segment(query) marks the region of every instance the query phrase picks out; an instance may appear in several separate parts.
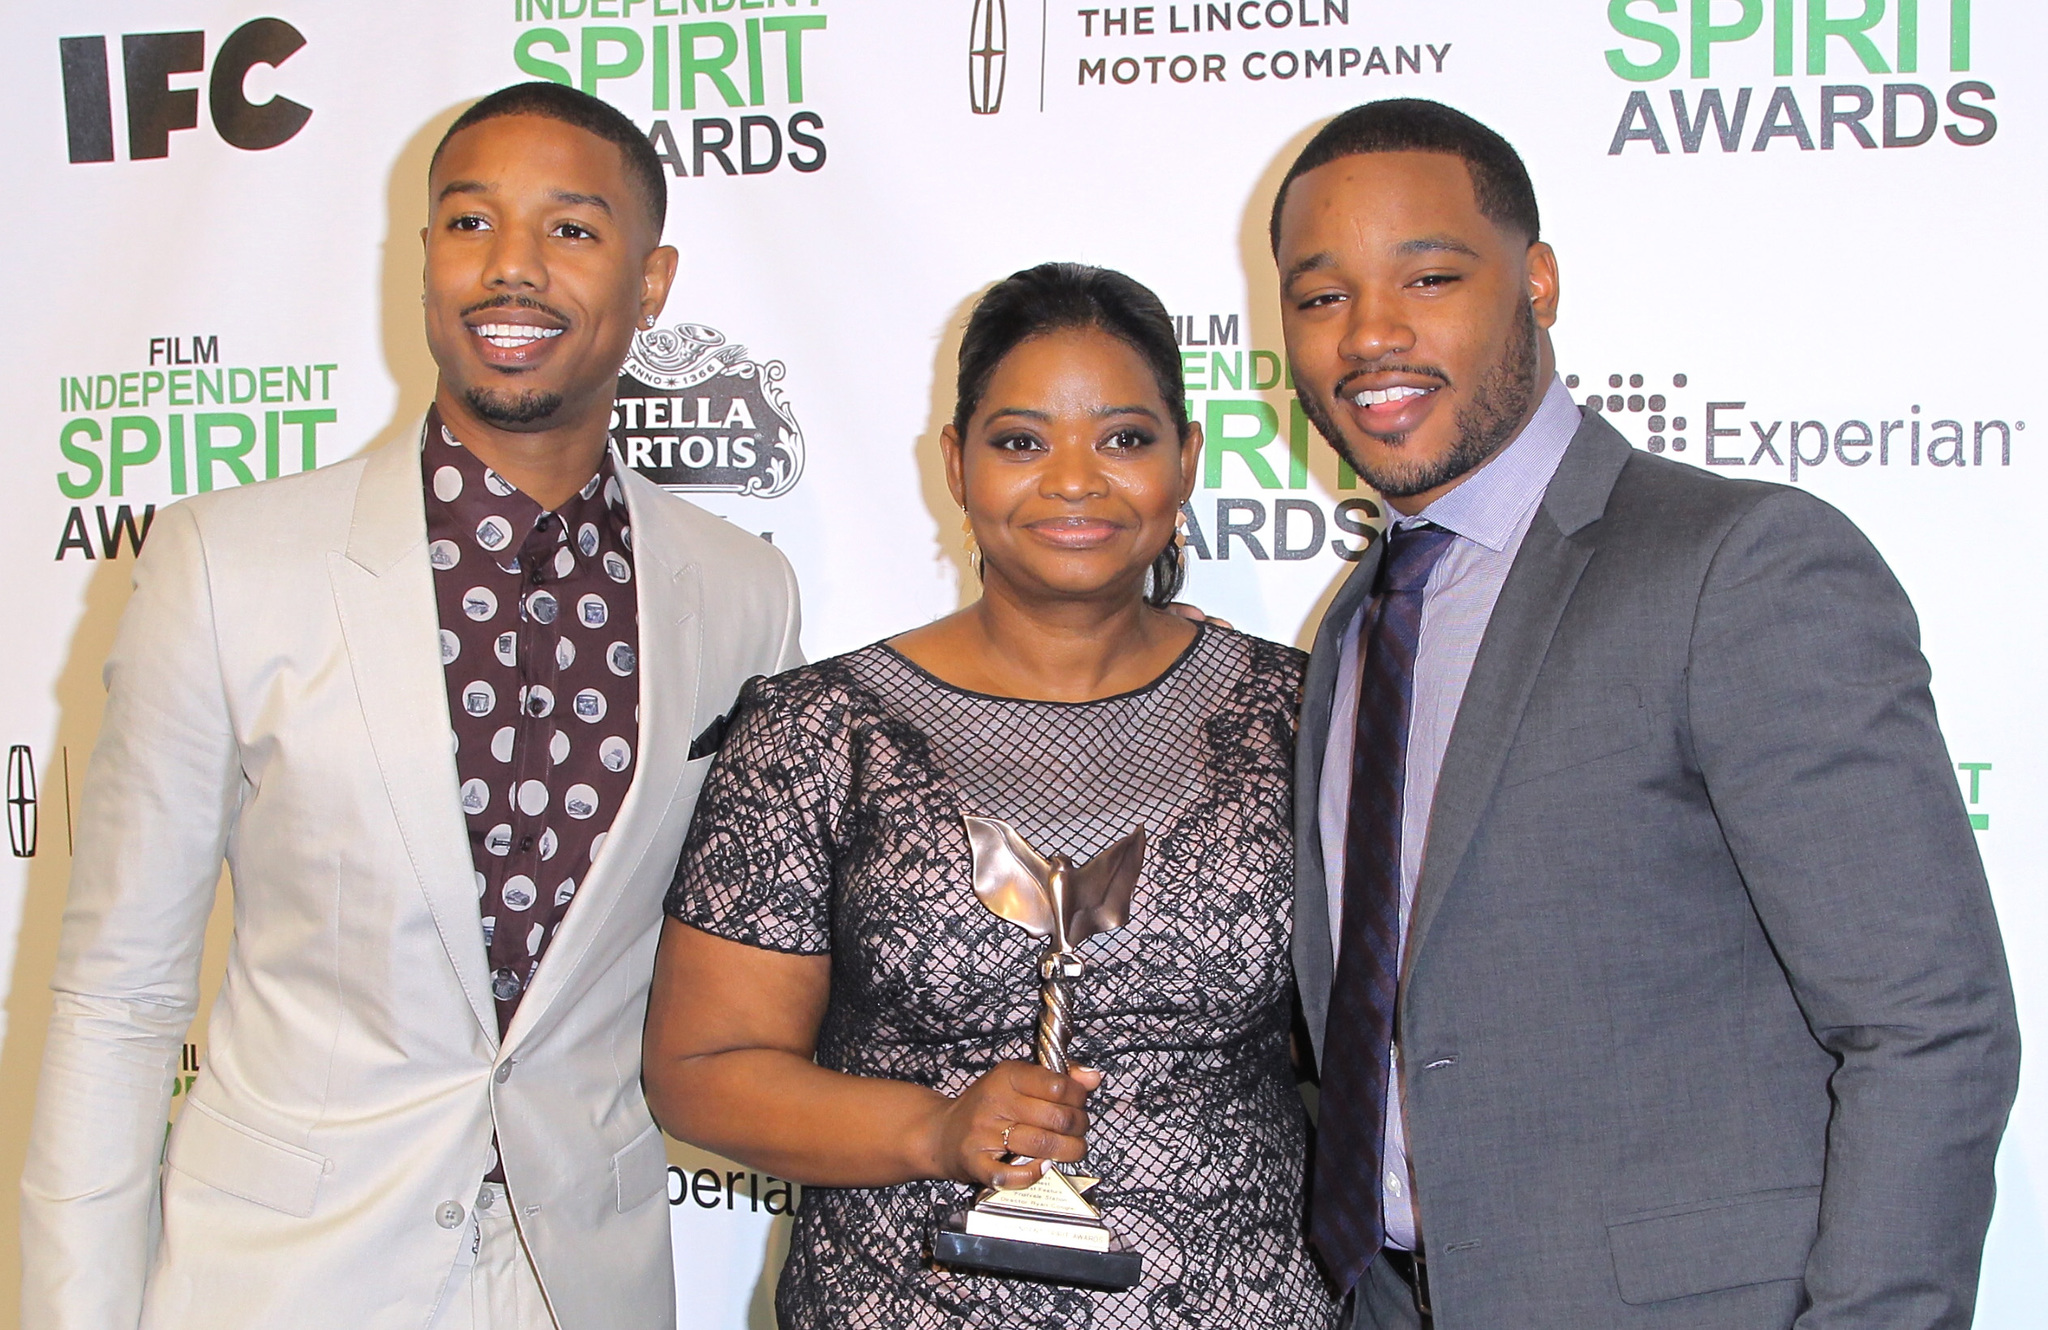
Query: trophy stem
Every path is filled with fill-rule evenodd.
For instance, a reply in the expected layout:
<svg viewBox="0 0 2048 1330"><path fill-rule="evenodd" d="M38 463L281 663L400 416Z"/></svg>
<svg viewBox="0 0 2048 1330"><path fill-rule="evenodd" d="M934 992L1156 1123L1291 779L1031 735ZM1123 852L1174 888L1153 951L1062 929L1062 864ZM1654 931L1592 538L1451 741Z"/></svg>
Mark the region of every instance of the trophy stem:
<svg viewBox="0 0 2048 1330"><path fill-rule="evenodd" d="M1036 1036L1036 1056L1039 1064L1056 1073L1065 1073L1069 1066L1067 1051L1072 1031L1071 1001L1072 983L1082 972L1083 962L1071 953L1048 948L1041 960L1041 1007Z"/></svg>

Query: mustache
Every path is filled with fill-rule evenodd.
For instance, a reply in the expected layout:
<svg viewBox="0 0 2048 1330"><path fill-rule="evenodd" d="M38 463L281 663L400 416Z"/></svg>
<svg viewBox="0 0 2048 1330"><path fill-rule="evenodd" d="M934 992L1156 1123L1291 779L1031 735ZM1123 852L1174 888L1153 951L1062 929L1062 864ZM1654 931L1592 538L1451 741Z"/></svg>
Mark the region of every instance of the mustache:
<svg viewBox="0 0 2048 1330"><path fill-rule="evenodd" d="M489 310L511 307L534 310L558 321L566 328L572 322L566 314L547 304L530 296L505 293L478 302L459 311L459 317L466 318L471 315Z"/></svg>
<svg viewBox="0 0 2048 1330"><path fill-rule="evenodd" d="M1373 374L1398 373L1433 379L1442 387L1452 387L1451 378L1438 367L1400 362L1387 362L1361 367L1342 376L1333 387L1332 396L1339 400L1345 399L1351 385L1360 379Z"/></svg>

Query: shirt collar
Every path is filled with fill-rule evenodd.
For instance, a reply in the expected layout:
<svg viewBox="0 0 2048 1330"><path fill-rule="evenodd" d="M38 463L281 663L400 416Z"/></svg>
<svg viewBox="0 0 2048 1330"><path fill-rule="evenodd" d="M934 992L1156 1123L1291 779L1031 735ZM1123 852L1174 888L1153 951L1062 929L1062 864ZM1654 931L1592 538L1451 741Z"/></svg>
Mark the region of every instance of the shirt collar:
<svg viewBox="0 0 2048 1330"><path fill-rule="evenodd" d="M1390 526L1426 520L1498 553L1504 552L1522 529L1524 516L1542 496L1581 422L1579 411L1561 380L1554 376L1535 413L1523 430L1494 456L1460 484L1411 517L1389 512Z"/></svg>
<svg viewBox="0 0 2048 1330"><path fill-rule="evenodd" d="M494 472L445 427L436 409L430 409L424 432L424 467L430 501L438 501L458 527L480 529L485 520L511 523L510 541L500 550L499 561L510 570L517 568L519 551L529 536L549 514L533 499ZM621 527L627 520L626 503L611 449L606 447L595 475L552 514L559 519L557 534L573 531L588 521L606 521ZM454 469L456 481L444 482L438 474L443 467Z"/></svg>

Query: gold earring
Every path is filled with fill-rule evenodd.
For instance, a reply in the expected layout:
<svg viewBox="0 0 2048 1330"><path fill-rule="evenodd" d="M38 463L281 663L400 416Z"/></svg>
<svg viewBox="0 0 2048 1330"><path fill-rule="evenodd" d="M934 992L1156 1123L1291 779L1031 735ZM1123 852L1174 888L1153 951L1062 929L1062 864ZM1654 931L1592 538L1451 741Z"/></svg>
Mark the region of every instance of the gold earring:
<svg viewBox="0 0 2048 1330"><path fill-rule="evenodd" d="M963 505L962 529L964 546L968 563L977 578L983 577L983 556L973 530L971 520Z"/></svg>

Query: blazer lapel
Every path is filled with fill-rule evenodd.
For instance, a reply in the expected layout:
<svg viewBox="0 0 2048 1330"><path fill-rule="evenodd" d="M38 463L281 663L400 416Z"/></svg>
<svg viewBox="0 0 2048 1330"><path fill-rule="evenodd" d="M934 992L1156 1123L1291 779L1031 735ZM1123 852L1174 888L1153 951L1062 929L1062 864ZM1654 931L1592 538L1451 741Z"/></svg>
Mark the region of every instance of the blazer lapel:
<svg viewBox="0 0 2048 1330"><path fill-rule="evenodd" d="M1293 953L1296 977L1316 1062L1320 1066L1334 960L1327 883L1320 829L1320 791L1342 643L1351 621L1368 598L1384 546L1376 536L1344 580L1319 624L1305 680L1295 759L1296 902L1294 916Z"/></svg>
<svg viewBox="0 0 2048 1330"><path fill-rule="evenodd" d="M371 453L361 477L347 550L330 554L330 575L342 630L372 747L419 886L476 1018L495 1047L497 1025L477 907L473 867L459 803L459 784L451 742L444 672L438 652L439 617L426 550L425 514L415 431L413 444L400 440Z"/></svg>
<svg viewBox="0 0 2048 1330"><path fill-rule="evenodd" d="M1409 925L1403 983L1413 971L1435 916L1476 833L1515 738L1527 700L1564 611L1593 552L1593 544L1578 533L1599 518L1632 448L1600 417L1588 415L1574 435L1517 554L1484 635L1445 752L1432 808L1422 868Z"/></svg>
<svg viewBox="0 0 2048 1330"><path fill-rule="evenodd" d="M506 1033L507 1048L531 1038L585 958L644 865L656 833L673 804L685 770L699 683L701 573L681 541L679 527L651 511L652 505L669 501L659 488L621 466L619 474L626 493L634 551L640 650L640 701L636 774L606 835L604 847L569 909Z"/></svg>

